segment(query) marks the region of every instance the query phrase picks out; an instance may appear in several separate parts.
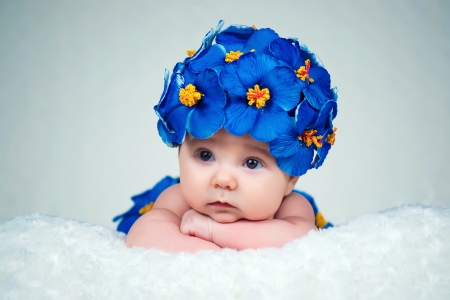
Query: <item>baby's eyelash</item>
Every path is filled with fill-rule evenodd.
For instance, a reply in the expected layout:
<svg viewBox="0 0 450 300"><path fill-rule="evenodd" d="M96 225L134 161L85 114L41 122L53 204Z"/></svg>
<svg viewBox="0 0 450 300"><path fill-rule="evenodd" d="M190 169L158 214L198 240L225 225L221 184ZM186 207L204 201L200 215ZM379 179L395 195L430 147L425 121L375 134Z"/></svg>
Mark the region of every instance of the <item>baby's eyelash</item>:
<svg viewBox="0 0 450 300"><path fill-rule="evenodd" d="M243 166L245 167L252 170L259 169L263 167L264 165L263 161L257 158L248 158L244 161Z"/></svg>
<svg viewBox="0 0 450 300"><path fill-rule="evenodd" d="M213 155L212 152L206 149L198 149L200 150L196 151L196 156L201 160L207 162L211 162L215 160Z"/></svg>

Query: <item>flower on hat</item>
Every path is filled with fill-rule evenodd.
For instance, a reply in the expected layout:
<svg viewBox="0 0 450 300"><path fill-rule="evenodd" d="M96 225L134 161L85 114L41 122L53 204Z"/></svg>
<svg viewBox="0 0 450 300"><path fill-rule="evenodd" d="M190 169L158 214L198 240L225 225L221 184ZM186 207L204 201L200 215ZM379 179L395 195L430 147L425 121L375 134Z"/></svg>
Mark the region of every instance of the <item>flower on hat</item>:
<svg viewBox="0 0 450 300"><path fill-rule="evenodd" d="M301 86L301 89L307 100L314 108L321 109L322 105L330 98L330 76L329 74L315 54L309 51L307 47L303 45L300 45L298 41L293 41L283 38L279 38L272 41L270 45L270 49L274 56L288 64L294 71Z"/></svg>
<svg viewBox="0 0 450 300"><path fill-rule="evenodd" d="M181 144L184 139L186 129L193 137L201 139L209 138L223 126L224 120L224 108L226 100L226 96L219 82L218 74L213 69L207 69L199 74L195 74L182 64L178 64L175 68L170 82L159 103L155 108L155 111L159 117L158 128L161 137L166 144L170 146L175 146Z"/></svg>
<svg viewBox="0 0 450 300"><path fill-rule="evenodd" d="M288 131L291 126L291 120L286 111L292 110L299 101L300 89L297 78L291 69L278 60L271 56L254 52L243 55L236 63L225 65L220 74L220 81L227 93L228 99L225 108L226 120L224 126L230 133L238 136L248 133L258 141L267 142Z"/></svg>
<svg viewBox="0 0 450 300"><path fill-rule="evenodd" d="M326 157L329 150L334 143L335 135L335 130L332 126L333 115L337 109L337 105L335 100L330 100L325 103L320 111L312 107L309 102L305 101L301 102L297 109L295 125L285 134L269 142L269 147L270 153L274 156L279 167L285 172L293 176L299 176L304 174L313 167L318 168L323 162ZM318 154L314 157L314 151Z"/></svg>
<svg viewBox="0 0 450 300"><path fill-rule="evenodd" d="M272 29L266 28L257 30L253 27L238 25L232 25L217 35L215 44L205 50L196 57L191 60L189 66L193 72L199 72L207 68L215 68L219 69L228 63L238 60L242 55L249 52L268 53L268 49L270 42L279 37Z"/></svg>

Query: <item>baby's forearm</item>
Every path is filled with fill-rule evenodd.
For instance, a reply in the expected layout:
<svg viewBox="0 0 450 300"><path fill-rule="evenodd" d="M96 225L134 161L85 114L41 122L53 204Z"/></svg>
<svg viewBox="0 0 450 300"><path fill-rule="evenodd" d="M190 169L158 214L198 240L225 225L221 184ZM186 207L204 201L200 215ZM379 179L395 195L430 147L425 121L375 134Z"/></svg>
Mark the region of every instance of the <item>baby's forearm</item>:
<svg viewBox="0 0 450 300"><path fill-rule="evenodd" d="M239 250L250 248L277 247L281 247L287 243L306 234L311 230L317 229L313 223L302 219L297 218L293 223L284 220L276 219L272 219L260 221L254 221L242 220L232 223L221 223L213 222L212 231L212 236L213 242L221 247Z"/></svg>
<svg viewBox="0 0 450 300"><path fill-rule="evenodd" d="M137 220L130 230L125 241L128 246L133 247L155 248L169 252L196 252L202 250L213 250L218 251L222 248L213 243L196 237L182 234L179 229L179 219L169 214L168 212L155 210L154 212L150 212Z"/></svg>

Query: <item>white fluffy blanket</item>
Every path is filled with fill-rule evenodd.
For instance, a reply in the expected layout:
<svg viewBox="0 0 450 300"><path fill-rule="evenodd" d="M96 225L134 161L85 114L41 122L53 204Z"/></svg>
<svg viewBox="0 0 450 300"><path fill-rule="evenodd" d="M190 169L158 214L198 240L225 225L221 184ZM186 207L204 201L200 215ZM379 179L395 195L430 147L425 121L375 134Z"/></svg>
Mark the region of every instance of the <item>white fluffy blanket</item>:
<svg viewBox="0 0 450 300"><path fill-rule="evenodd" d="M127 248L123 243L124 235L105 227L62 218L38 214L15 218L9 221L0 223L0 299L7 299L275 299L450 299L450 209L446 207L428 207L415 205L395 208L387 211L361 215L332 229L314 232L279 249L270 248L237 252L229 249L218 252L203 251L196 254L179 253L174 254L152 249Z"/></svg>

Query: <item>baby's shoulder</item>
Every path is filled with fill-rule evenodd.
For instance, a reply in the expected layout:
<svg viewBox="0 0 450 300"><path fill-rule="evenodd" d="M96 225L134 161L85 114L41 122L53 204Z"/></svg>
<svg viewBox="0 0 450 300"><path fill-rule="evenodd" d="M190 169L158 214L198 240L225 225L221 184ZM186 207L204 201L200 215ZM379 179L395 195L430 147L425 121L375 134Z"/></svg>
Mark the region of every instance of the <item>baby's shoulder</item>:
<svg viewBox="0 0 450 300"><path fill-rule="evenodd" d="M304 196L300 194L295 192L291 192L290 194L285 197L282 201L280 206L274 217L276 219L283 219L287 217L294 216L302 217L303 218L314 221L314 212L312 207L308 200Z"/></svg>
<svg viewBox="0 0 450 300"><path fill-rule="evenodd" d="M170 211L177 215L181 219L184 213L190 209L190 206L186 202L182 195L181 191L180 184L174 184L163 191L159 196L155 202L153 209L165 209Z"/></svg>

